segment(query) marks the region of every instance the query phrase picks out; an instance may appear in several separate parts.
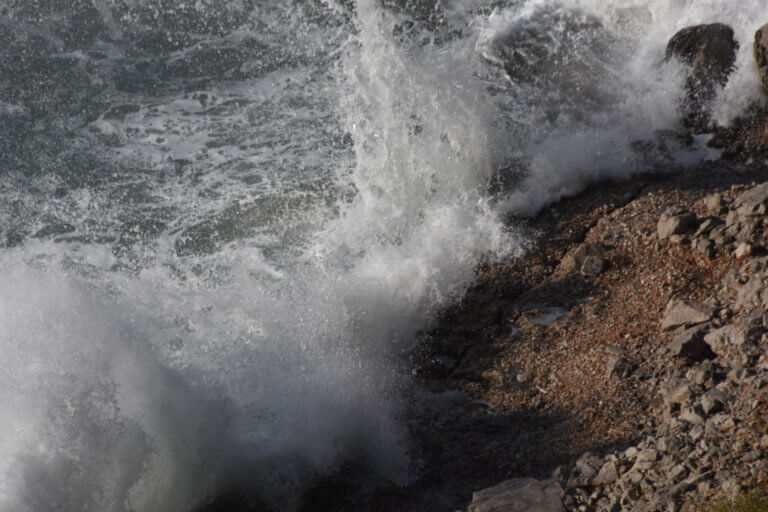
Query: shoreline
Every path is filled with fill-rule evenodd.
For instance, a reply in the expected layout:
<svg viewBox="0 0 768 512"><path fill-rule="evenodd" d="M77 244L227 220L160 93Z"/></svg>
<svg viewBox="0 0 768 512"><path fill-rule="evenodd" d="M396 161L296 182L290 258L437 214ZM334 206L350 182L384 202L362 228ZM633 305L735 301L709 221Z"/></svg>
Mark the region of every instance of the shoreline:
<svg viewBox="0 0 768 512"><path fill-rule="evenodd" d="M475 492L514 478L544 479L568 473L586 453L602 456L630 449L652 433L661 420L655 414L662 385L686 367L682 361L662 354L671 336L657 327L666 304L675 297L702 301L716 293L724 276L744 261L725 250L712 259L690 247L658 239L656 228L659 217L667 207L682 206L703 215L702 199L713 192L738 193L752 184L768 180L768 167L749 165L721 159L671 173L641 175L627 181L597 183L575 196L558 201L526 221L526 229L539 233L524 256L480 267L477 281L460 303L443 311L434 329L423 334L412 356L419 387L432 393L430 399L415 400L411 429L421 473L415 481L403 488L385 487L375 492L348 494L350 487L316 491L303 510L329 510L388 511L465 510ZM569 267L569 255L582 243L605 244L608 267L596 275L586 276Z"/></svg>

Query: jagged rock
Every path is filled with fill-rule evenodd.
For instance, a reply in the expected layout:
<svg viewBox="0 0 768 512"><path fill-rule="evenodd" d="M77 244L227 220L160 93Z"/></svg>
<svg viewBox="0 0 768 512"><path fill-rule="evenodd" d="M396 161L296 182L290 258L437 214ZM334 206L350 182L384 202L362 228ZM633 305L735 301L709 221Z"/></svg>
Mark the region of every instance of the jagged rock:
<svg viewBox="0 0 768 512"><path fill-rule="evenodd" d="M735 40L733 30L727 25L716 23L688 27L677 32L669 41L666 50L666 58L678 58L688 66L688 73L686 81L687 98L683 105L684 123L698 131L705 130L709 120L707 110L719 87L725 85L734 66L738 44Z"/></svg>
<svg viewBox="0 0 768 512"><path fill-rule="evenodd" d="M708 328L704 325L700 325L685 330L674 337L667 347L668 353L674 357L681 357L691 361L699 361L707 357L710 352L710 346L703 340Z"/></svg>
<svg viewBox="0 0 768 512"><path fill-rule="evenodd" d="M618 480L619 476L618 468L617 464L615 460L607 460L604 464L593 481L593 485L605 485L610 484Z"/></svg>
<svg viewBox="0 0 768 512"><path fill-rule="evenodd" d="M606 366L607 379L615 378L620 379L624 379L630 376L634 370L634 364L623 356L619 355L615 355L610 357Z"/></svg>
<svg viewBox="0 0 768 512"><path fill-rule="evenodd" d="M660 389L659 393L660 393L665 403L670 404L683 404L691 401L693 394L690 383L683 381L673 381L668 383Z"/></svg>
<svg viewBox="0 0 768 512"><path fill-rule="evenodd" d="M508 480L490 488L475 492L467 511L472 512L564 512L562 501L563 490L554 480L546 480L540 481L529 478Z"/></svg>
<svg viewBox="0 0 768 512"><path fill-rule="evenodd" d="M674 235L680 235L695 231L697 224L697 218L695 214L677 207L672 207L664 211L660 217L657 226L657 233L660 239L670 238Z"/></svg>
<svg viewBox="0 0 768 512"><path fill-rule="evenodd" d="M753 274L746 283L742 286L737 295L734 305L734 309L739 310L748 310L765 304L768 297L766 294L766 277L762 272Z"/></svg>
<svg viewBox="0 0 768 512"><path fill-rule="evenodd" d="M761 206L768 206L768 182L756 186L741 193L733 202L732 208L738 216L745 217L759 214L758 211Z"/></svg>
<svg viewBox="0 0 768 512"><path fill-rule="evenodd" d="M753 54L758 73L760 77L763 86L766 91L768 91L768 25L765 25L756 31L753 46Z"/></svg>
<svg viewBox="0 0 768 512"><path fill-rule="evenodd" d="M701 405L703 412L707 415L715 414L723 410L725 405L728 401L726 396L722 392L715 388L713 388L704 394L701 399Z"/></svg>
<svg viewBox="0 0 768 512"><path fill-rule="evenodd" d="M705 419L702 413L697 407L687 407L682 410L678 418L689 423L694 424L699 424L704 423Z"/></svg>
<svg viewBox="0 0 768 512"><path fill-rule="evenodd" d="M710 258L713 258L716 254L714 241L704 237L701 237L695 240L697 241L693 244L692 244L696 251L705 255Z"/></svg>
<svg viewBox="0 0 768 512"><path fill-rule="evenodd" d="M747 326L739 324L731 324L713 330L704 335L704 340L716 354L723 355L729 345L734 346L739 346L754 341L760 337L763 331L762 327L756 326Z"/></svg>
<svg viewBox="0 0 768 512"><path fill-rule="evenodd" d="M723 221L716 217L709 217L699 221L699 225L695 232L694 231L694 236L706 235L711 232L714 228L723 224Z"/></svg>
<svg viewBox="0 0 768 512"><path fill-rule="evenodd" d="M573 487L588 486L592 485L594 479L597 475L599 470L602 466L602 461L589 452L586 452L578 459L574 468L568 481L568 486Z"/></svg>
<svg viewBox="0 0 768 512"><path fill-rule="evenodd" d="M607 265L606 257L610 247L600 243L583 243L578 245L570 252L565 256L561 262L560 267L565 273L571 273L577 271L583 271L584 265L590 257L605 261L602 265ZM594 261L590 261L588 271L595 267L599 266L599 262ZM603 266L597 273L602 272ZM584 274L587 275L596 275L594 274Z"/></svg>
<svg viewBox="0 0 768 512"><path fill-rule="evenodd" d="M690 326L707 322L711 319L714 313L714 307L701 303L685 300L672 300L667 306L661 322L661 326L663 330L668 330L683 326Z"/></svg>
<svg viewBox="0 0 768 512"><path fill-rule="evenodd" d="M580 269L580 273L585 276L590 277L598 275L604 271L608 267L608 262L606 259L596 256L588 255L585 259Z"/></svg>
<svg viewBox="0 0 768 512"><path fill-rule="evenodd" d="M704 205L708 212L712 215L719 215L725 212L726 206L724 199L722 194L718 193L714 193L705 197L703 201Z"/></svg>
<svg viewBox="0 0 768 512"><path fill-rule="evenodd" d="M753 248L751 244L745 242L741 242L737 247L734 253L737 258L742 258L740 257L751 255Z"/></svg>
<svg viewBox="0 0 768 512"><path fill-rule="evenodd" d="M635 463L633 467L633 471L644 471L652 468L655 464L659 457L658 451L654 449L647 449L640 452L637 457Z"/></svg>

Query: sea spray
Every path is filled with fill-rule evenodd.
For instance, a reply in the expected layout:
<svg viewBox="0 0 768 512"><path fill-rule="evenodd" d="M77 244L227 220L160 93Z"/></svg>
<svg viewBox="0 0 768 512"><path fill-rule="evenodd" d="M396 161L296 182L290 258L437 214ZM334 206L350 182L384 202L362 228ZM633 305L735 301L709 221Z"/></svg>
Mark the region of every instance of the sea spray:
<svg viewBox="0 0 768 512"><path fill-rule="evenodd" d="M717 119L724 123L759 95L758 80L751 72L747 47L763 12L758 2L567 1L443 2L417 12L374 2L209 2L129 1L2 3L0 153L0 384L0 506L1 510L187 511L224 493L243 492L285 511L298 506L306 489L350 462L394 486L410 478L404 400L412 381L404 361L415 334L472 284L474 266L484 258L517 254L523 242L500 220L504 213L530 213L597 180L698 161L708 156L701 142L681 147L676 136L684 70L662 58L667 39L684 25L714 21L732 23L741 44L736 71L714 105Z"/></svg>
<svg viewBox="0 0 768 512"><path fill-rule="evenodd" d="M468 51L463 42L454 49L400 45L387 33L399 20L372 3L361 4L336 76L327 69L276 70L242 83L207 84L206 93L175 93L181 79L161 70L193 55L197 48L172 50L161 67L157 55L126 65L159 70L139 88L117 94L107 88L103 96L130 103L118 113L103 113L78 134L70 159L39 184L54 203L46 205L29 193L23 173L7 192L30 205L28 217L7 216L22 227L0 257L0 282L3 288L1 345L8 358L0 367L5 386L0 405L11 422L2 443L2 506L16 510L187 510L228 492L247 493L284 511L296 507L308 485L351 461L396 484L408 480L407 440L401 419L403 391L411 384L401 363L414 335L441 306L457 299L473 278L473 264L483 255L503 254L515 246L482 194L495 167L489 103L484 102L482 84L470 75L449 74L450 52ZM294 145L298 129L304 142L346 130L354 144L347 155L342 145L330 152ZM259 124L245 134L255 147L244 147L236 114L222 97L230 94L246 105L246 116ZM87 153L84 141L105 146L106 161ZM53 217L63 227L24 239L46 227L39 220ZM338 89L340 127L327 102ZM241 39L219 41L226 49ZM32 212L40 204L46 217Z"/></svg>

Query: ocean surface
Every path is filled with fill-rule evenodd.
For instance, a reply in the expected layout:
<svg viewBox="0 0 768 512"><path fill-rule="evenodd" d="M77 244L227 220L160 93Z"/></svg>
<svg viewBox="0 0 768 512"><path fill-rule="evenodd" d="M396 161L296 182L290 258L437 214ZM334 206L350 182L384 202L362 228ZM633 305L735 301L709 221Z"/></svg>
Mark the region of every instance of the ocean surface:
<svg viewBox="0 0 768 512"><path fill-rule="evenodd" d="M437 311L462 298L477 262L512 257L526 248L526 241L506 217L530 213L599 179L677 167L713 157L703 136L684 148L669 134L680 129L678 110L685 78L680 64L663 60L666 41L684 25L718 21L731 24L741 45L735 72L712 106L714 118L725 124L761 93L751 60L752 34L765 20L764 0L397 0L0 0L0 511L189 512L221 494L244 489L280 510L292 510L314 483L352 462L382 480L402 485L412 479L405 405L414 384L407 362L415 334L429 326Z"/></svg>

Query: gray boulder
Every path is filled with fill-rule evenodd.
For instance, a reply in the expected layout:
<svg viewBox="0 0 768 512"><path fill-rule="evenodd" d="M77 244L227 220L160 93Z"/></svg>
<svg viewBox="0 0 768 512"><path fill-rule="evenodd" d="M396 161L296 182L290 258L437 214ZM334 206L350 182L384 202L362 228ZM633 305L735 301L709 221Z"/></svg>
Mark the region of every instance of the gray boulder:
<svg viewBox="0 0 768 512"><path fill-rule="evenodd" d="M471 512L564 512L562 501L563 489L553 480L547 480L541 481L529 478L508 480L490 488L474 493L472 501L466 511Z"/></svg>
<svg viewBox="0 0 768 512"><path fill-rule="evenodd" d="M709 122L708 109L719 88L725 85L733 69L739 45L734 38L734 32L729 26L718 23L687 27L676 33L669 41L666 50L666 59L676 59L687 65L686 89L687 95L682 107L685 124L697 131L707 131Z"/></svg>

